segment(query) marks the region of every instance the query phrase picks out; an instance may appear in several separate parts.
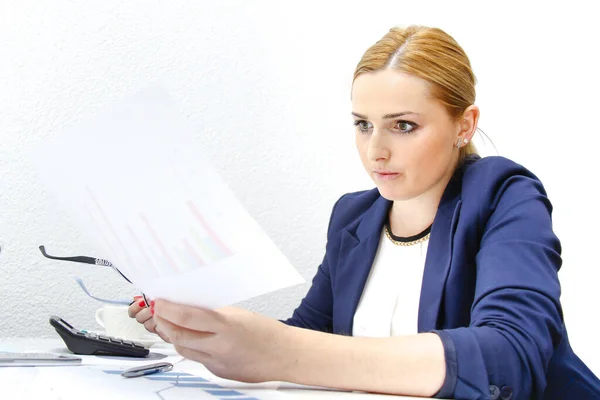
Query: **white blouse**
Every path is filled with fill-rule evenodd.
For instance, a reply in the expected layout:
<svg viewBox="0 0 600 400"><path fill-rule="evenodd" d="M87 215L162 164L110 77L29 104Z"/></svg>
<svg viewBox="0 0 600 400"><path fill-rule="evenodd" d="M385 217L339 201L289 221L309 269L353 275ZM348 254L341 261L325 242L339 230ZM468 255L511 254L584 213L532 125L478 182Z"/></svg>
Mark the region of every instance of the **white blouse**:
<svg viewBox="0 0 600 400"><path fill-rule="evenodd" d="M384 337L417 334L417 329L419 302L428 243L427 241L408 246L400 246L393 243L386 235L384 228L377 252L353 320L353 336L374 337Z"/></svg>

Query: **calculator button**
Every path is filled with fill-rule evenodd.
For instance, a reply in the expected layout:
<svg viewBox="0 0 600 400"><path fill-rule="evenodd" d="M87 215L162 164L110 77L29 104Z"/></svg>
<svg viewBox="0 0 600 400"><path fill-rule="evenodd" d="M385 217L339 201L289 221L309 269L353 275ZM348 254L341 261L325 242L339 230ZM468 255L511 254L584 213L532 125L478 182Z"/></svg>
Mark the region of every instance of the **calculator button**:
<svg viewBox="0 0 600 400"><path fill-rule="evenodd" d="M86 336L86 333L81 331L79 331L75 333L78 335L81 336Z"/></svg>
<svg viewBox="0 0 600 400"><path fill-rule="evenodd" d="M132 341L128 340L123 340L122 343L133 347L134 345L134 343Z"/></svg>
<svg viewBox="0 0 600 400"><path fill-rule="evenodd" d="M122 341L120 339L112 337L110 337L110 342L120 344L122 344Z"/></svg>
<svg viewBox="0 0 600 400"><path fill-rule="evenodd" d="M110 341L110 338L107 336L103 335L99 335L98 338L98 339L103 341L108 342Z"/></svg>

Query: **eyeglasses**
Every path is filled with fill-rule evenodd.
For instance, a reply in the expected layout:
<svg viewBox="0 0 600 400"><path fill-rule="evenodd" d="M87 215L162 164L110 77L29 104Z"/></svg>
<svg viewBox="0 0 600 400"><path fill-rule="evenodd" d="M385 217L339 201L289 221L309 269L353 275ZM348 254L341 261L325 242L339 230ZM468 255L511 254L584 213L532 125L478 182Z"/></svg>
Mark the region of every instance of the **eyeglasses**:
<svg viewBox="0 0 600 400"><path fill-rule="evenodd" d="M49 255L46 251L45 246L41 245L39 248L43 256L49 259L63 261L82 263L100 266L110 267L114 270L129 283L132 284L131 280L126 277L121 271L108 260L86 256L81 256L61 257ZM103 299L92 295L80 278L76 278L75 280L82 289L89 297L102 302L112 304L129 305L130 301L120 300L113 300ZM145 295L142 293L143 298L147 308L149 303Z"/></svg>

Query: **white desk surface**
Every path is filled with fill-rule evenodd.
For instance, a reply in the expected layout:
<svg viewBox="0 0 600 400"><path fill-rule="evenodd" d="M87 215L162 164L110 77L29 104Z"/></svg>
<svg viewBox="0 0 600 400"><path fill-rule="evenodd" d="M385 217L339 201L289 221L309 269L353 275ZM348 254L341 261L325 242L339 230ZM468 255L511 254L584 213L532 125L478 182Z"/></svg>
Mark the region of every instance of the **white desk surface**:
<svg viewBox="0 0 600 400"><path fill-rule="evenodd" d="M395 396L355 392L336 391L279 382L272 382L257 384L249 384L221 379L213 375L200 364L192 361L182 359L169 344L163 343L151 347L151 360L127 359L109 357L81 356L83 361L81 366L62 367L0 367L0 398L4 399L85 400L110 398L115 400L122 399L133 400L138 398L164 400L187 399L245 399L249 400L294 399L355 399L359 400L374 399L418 399L413 397ZM106 369L114 371L160 361L159 360L175 362L171 376L171 380L179 378L172 375L177 373L188 374L187 379L204 378L218 387L217 392L195 387L181 387L185 384L170 382L159 382L150 375L146 378L137 378L127 379ZM26 351L64 353L70 354L61 339L10 338L12 339L0 339L0 351ZM158 383L172 387L157 390ZM234 391L228 394L219 391L229 389ZM162 390L175 389L168 392Z"/></svg>

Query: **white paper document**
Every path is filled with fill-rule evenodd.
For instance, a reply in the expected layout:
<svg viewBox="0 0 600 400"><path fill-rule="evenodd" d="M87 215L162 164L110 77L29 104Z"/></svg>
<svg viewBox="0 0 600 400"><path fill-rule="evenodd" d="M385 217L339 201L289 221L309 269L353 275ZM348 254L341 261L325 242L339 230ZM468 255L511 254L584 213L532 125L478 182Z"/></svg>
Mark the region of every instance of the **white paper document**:
<svg viewBox="0 0 600 400"><path fill-rule="evenodd" d="M13 369L5 374L0 370L0 382L7 383L0 387L0 399L37 400L41 399L56 400L108 400L176 400L198 399L266 400L287 399L295 397L276 390L278 386L274 384L258 386L253 384L246 387L231 388L212 381L200 375L177 370L133 378L123 378L121 374L125 368L81 366L80 367L40 368L29 368ZM14 385L15 381L22 384Z"/></svg>
<svg viewBox="0 0 600 400"><path fill-rule="evenodd" d="M260 400L313 399L326 400L334 399L369 400L389 399L390 395L342 391L291 384L283 382L246 383L217 378L203 368L194 369L176 368L169 372L165 372L128 379L121 376L124 368L104 366L81 366L77 367L14 368L7 371L0 370L0 382L7 384L0 386L0 399L35 400L97 400L138 400L198 400L202 399ZM419 399L415 397L392 396L396 399Z"/></svg>
<svg viewBox="0 0 600 400"><path fill-rule="evenodd" d="M95 242L98 253L90 256L108 259L150 298L162 298L176 302L213 308L233 303L303 282L303 279L222 181L203 153L201 141L193 138L184 119L179 116L167 93L157 85L142 91L106 111L79 123L67 131L54 135L35 151L32 158L45 182L68 212L73 214L83 230Z"/></svg>

